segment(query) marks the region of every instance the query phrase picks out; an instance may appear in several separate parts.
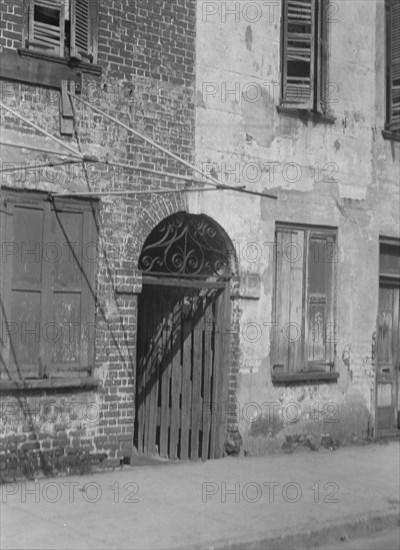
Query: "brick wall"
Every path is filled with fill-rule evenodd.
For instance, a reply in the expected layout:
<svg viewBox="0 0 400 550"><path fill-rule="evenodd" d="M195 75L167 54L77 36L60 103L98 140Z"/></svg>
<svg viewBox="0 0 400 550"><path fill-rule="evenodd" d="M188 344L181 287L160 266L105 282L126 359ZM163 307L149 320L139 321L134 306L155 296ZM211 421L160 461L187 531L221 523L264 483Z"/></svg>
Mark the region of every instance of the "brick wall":
<svg viewBox="0 0 400 550"><path fill-rule="evenodd" d="M99 250L96 283L97 308L94 376L99 380L98 390L44 390L2 393L2 421L0 431L3 452L0 456L0 469L3 480L40 472L47 473L88 471L93 465L114 466L132 454L134 417L136 313L137 297L141 283L136 271L141 247L153 227L167 215L185 208L185 197L178 194L131 197L102 196L98 218ZM98 64L103 68L101 77L84 74L81 97L150 137L188 161L194 157L194 107L195 1L131 0L101 1L98 41ZM36 189L55 192L72 191L99 191L175 187L180 183L158 176L97 164L41 167L2 173L2 185L16 189ZM182 166L147 144L80 104L76 104L75 135L63 140L86 153L105 159L139 165L148 168L186 174ZM1 101L59 138L59 91L0 79ZM60 150L51 140L40 135L12 115L1 110L2 140ZM3 49L21 47L22 1L7 1L1 4L0 44ZM2 146L3 167L41 165L55 158L43 153ZM96 417L89 419L75 412L76 407L96 411ZM48 418L47 406L51 402L58 412L57 416Z"/></svg>

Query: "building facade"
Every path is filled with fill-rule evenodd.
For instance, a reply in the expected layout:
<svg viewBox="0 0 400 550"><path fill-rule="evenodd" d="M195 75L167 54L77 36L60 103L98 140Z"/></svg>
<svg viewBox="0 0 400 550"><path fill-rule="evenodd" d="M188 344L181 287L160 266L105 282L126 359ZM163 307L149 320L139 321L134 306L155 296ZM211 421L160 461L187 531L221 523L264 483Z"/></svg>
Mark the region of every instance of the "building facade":
<svg viewBox="0 0 400 550"><path fill-rule="evenodd" d="M399 1L367 2L361 13L357 2L326 2L319 0L260 2L157 1L21 0L1 4L1 79L2 93L1 323L2 477L6 479L36 473L74 472L129 463L135 453L192 460L218 458L227 453L259 454L305 445L312 449L351 443L398 432L399 372L400 171L399 166Z"/></svg>
<svg viewBox="0 0 400 550"><path fill-rule="evenodd" d="M206 192L195 206L212 214L223 225L235 244L239 263L240 293L240 356L238 376L233 382L237 403L237 415L245 449L250 453L303 444L313 447L355 441L398 430L399 326L398 322L399 228L399 2L367 2L360 13L358 2L289 2L202 2L198 3L196 75L197 81L196 160L224 182L277 193L278 201L244 196L240 202L232 191L210 197Z"/></svg>

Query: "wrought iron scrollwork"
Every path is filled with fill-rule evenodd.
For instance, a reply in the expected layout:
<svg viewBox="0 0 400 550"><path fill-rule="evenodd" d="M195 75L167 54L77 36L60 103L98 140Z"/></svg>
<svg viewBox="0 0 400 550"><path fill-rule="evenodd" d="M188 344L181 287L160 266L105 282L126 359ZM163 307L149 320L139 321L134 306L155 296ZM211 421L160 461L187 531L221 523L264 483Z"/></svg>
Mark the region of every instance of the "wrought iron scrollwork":
<svg viewBox="0 0 400 550"><path fill-rule="evenodd" d="M201 215L192 215L185 213L177 213L167 218L156 227L149 236L144 245L139 262L139 268L146 274L185 276L213 276L224 277L229 276L230 271L229 254L222 232L211 220Z"/></svg>

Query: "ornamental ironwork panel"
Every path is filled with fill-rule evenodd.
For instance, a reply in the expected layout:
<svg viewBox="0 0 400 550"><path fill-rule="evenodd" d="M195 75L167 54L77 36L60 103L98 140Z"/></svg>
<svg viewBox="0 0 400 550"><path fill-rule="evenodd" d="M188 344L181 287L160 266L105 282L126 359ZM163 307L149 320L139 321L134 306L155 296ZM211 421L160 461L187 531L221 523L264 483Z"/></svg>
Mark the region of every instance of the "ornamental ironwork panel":
<svg viewBox="0 0 400 550"><path fill-rule="evenodd" d="M146 274L185 276L200 276L205 277L210 276L227 277L230 273L229 253L224 237L220 228L207 217L200 215L192 215L185 213L177 213L167 218L154 229L147 239L143 247L139 262L139 268Z"/></svg>

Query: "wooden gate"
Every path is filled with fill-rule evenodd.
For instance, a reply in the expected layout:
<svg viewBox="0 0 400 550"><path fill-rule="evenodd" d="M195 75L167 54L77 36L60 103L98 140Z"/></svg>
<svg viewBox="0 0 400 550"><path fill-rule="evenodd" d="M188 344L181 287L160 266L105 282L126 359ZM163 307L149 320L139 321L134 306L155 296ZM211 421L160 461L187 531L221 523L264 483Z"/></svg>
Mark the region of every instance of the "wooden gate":
<svg viewBox="0 0 400 550"><path fill-rule="evenodd" d="M139 301L137 394L136 443L139 452L147 455L158 454L163 457L197 460L223 457L226 428L227 402L227 347L229 333L225 330L229 316L229 291L226 285L212 286L199 283L187 287L159 286L159 280L157 286L145 285Z"/></svg>
<svg viewBox="0 0 400 550"><path fill-rule="evenodd" d="M144 244L138 266L143 272L143 290L138 304L137 376L135 443L140 454L159 454L164 457L196 460L223 457L226 431L228 390L230 303L229 283L231 262L226 237L220 227L208 217L180 212L165 219L153 230Z"/></svg>

